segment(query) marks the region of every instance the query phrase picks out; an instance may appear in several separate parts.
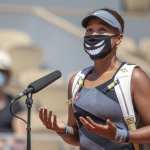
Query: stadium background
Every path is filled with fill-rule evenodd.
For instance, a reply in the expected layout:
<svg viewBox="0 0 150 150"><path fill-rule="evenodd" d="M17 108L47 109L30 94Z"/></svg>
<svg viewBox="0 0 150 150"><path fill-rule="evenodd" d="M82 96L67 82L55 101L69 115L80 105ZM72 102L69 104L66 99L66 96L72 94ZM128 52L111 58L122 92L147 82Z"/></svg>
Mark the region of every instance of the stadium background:
<svg viewBox="0 0 150 150"><path fill-rule="evenodd" d="M83 30L80 24L81 21L84 16L91 11L104 7L118 10L125 19L125 37L123 42L119 48L118 53L120 59L127 60L132 63L136 63L140 66L150 75L149 64L150 66L150 32L149 28L150 24L150 1L148 0L139 1L133 0L0 0L0 50L7 51L10 55L12 59L12 63L13 77L9 89L13 94L17 93L28 85L32 81L54 70L58 69L62 71L63 77L55 83L34 96L35 101L34 102L32 117L32 130L33 134L32 138L33 142L33 149L40 150L44 147L45 150L53 149L54 150L67 150L79 149L66 144L54 133L45 129L40 122L37 115L39 107L45 106L54 111L59 116L59 122L65 122L67 118L67 82L69 77L75 72L91 63L88 57L83 51L82 42ZM13 134L8 136L4 136L6 139ZM24 103L25 99L22 99L22 103Z"/></svg>

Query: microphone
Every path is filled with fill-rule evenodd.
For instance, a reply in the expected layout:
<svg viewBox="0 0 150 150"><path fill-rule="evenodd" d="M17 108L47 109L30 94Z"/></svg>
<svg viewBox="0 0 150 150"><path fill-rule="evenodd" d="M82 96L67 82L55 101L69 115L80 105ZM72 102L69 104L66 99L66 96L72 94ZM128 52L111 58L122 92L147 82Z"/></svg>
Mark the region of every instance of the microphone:
<svg viewBox="0 0 150 150"><path fill-rule="evenodd" d="M58 79L62 76L61 72L58 70L55 71L49 74L44 76L45 77L42 77L39 79L29 84L27 88L22 92L18 95L17 95L15 99L18 99L25 95L29 94L30 93L36 93L44 88Z"/></svg>
<svg viewBox="0 0 150 150"><path fill-rule="evenodd" d="M58 79L59 78L61 77L61 72L57 70L49 74L44 76L37 80L29 84L27 88L13 99L11 100L10 107L10 112L12 115L13 116L21 120L27 124L27 150L30 150L31 148L31 110L33 101L32 96L33 93L35 93L41 90ZM16 115L14 111L13 110L13 104L23 96L26 95L27 95L27 100L26 98L27 114L27 121L24 119ZM27 94L31 94L32 95L29 95Z"/></svg>

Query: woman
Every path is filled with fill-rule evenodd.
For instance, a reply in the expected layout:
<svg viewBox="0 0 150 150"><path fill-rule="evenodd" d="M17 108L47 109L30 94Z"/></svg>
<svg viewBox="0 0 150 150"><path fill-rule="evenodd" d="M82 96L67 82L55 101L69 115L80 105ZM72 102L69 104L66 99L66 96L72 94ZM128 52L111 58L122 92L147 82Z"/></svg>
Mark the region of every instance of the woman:
<svg viewBox="0 0 150 150"><path fill-rule="evenodd" d="M4 51L1 50L0 53L0 133L7 133L24 134L26 130L23 122L19 120L14 118L10 113L10 103L13 98L12 94L8 93L6 90L6 88L9 84L12 74L11 63L11 59L9 55L9 54ZM17 102L14 108L14 112L18 114L19 115L23 116L24 107L18 102Z"/></svg>
<svg viewBox="0 0 150 150"><path fill-rule="evenodd" d="M57 119L56 115L52 115L52 111L49 111L45 108L41 108L39 114L40 119L47 128L55 131L68 143L74 145L79 145L81 150L123 150L121 149L130 150L134 150L134 146L130 143L136 143L141 144L146 143L150 143L150 117L149 113L150 101L150 91L149 93L150 85L150 80L143 70L139 67L134 67L132 74L131 85L131 95L137 117L139 116L143 123L143 126L139 128L134 131L129 130L124 120L122 119L123 117L117 97L114 89L108 90L105 94L111 99L101 99L100 95L107 86L113 81L115 76L119 71L125 63L119 60L116 55L116 51L119 44L120 44L123 37L124 26L124 22L122 18L116 11L108 9L101 9L92 13L88 16L82 20L82 25L86 30L84 38L84 50L90 57L93 61L94 65L85 78L84 83L82 87L78 92L73 100L73 105L69 104L68 115L68 122L66 127L60 127L57 123ZM72 87L76 74L69 80L68 91L68 99L70 100L72 97ZM118 129L121 127L121 130Z"/></svg>

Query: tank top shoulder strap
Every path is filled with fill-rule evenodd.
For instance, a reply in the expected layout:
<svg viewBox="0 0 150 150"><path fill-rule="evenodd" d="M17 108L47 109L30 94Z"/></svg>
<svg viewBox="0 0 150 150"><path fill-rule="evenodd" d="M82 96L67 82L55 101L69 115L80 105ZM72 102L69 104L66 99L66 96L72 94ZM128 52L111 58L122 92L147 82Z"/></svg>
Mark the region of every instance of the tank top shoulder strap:
<svg viewBox="0 0 150 150"><path fill-rule="evenodd" d="M118 98L124 118L126 118L130 117L134 118L134 121L136 121L135 113L132 100L131 89L131 80L133 71L136 66L137 65L133 65L125 63L119 70L116 74L114 78L115 82L117 82L116 86L114 87L115 89L116 94Z"/></svg>
<svg viewBox="0 0 150 150"><path fill-rule="evenodd" d="M74 98L79 89L83 86L83 84L84 80L88 73L92 70L93 66L88 66L90 67L87 67L78 72L77 73L74 78L74 80L72 86L72 98Z"/></svg>

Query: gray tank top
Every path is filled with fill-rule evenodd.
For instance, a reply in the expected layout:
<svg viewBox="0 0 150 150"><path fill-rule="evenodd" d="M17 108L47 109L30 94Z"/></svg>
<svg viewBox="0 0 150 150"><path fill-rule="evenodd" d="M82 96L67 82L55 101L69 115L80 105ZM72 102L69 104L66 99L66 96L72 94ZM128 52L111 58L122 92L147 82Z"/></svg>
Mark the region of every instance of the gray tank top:
<svg viewBox="0 0 150 150"><path fill-rule="evenodd" d="M113 78L102 84L94 88L87 88L83 87L76 95L73 103L74 109L74 114L77 120L79 129L80 150L134 150L133 145L128 143L126 144L120 144L105 138L86 129L79 120L80 115L81 116L90 116L94 121L98 123L104 124L106 123L106 119L111 119L117 126L119 128L128 130L128 129L124 121L122 112L114 89L108 90L107 91L107 87L111 82L112 84L115 74L118 72L116 72L113 77Z"/></svg>

